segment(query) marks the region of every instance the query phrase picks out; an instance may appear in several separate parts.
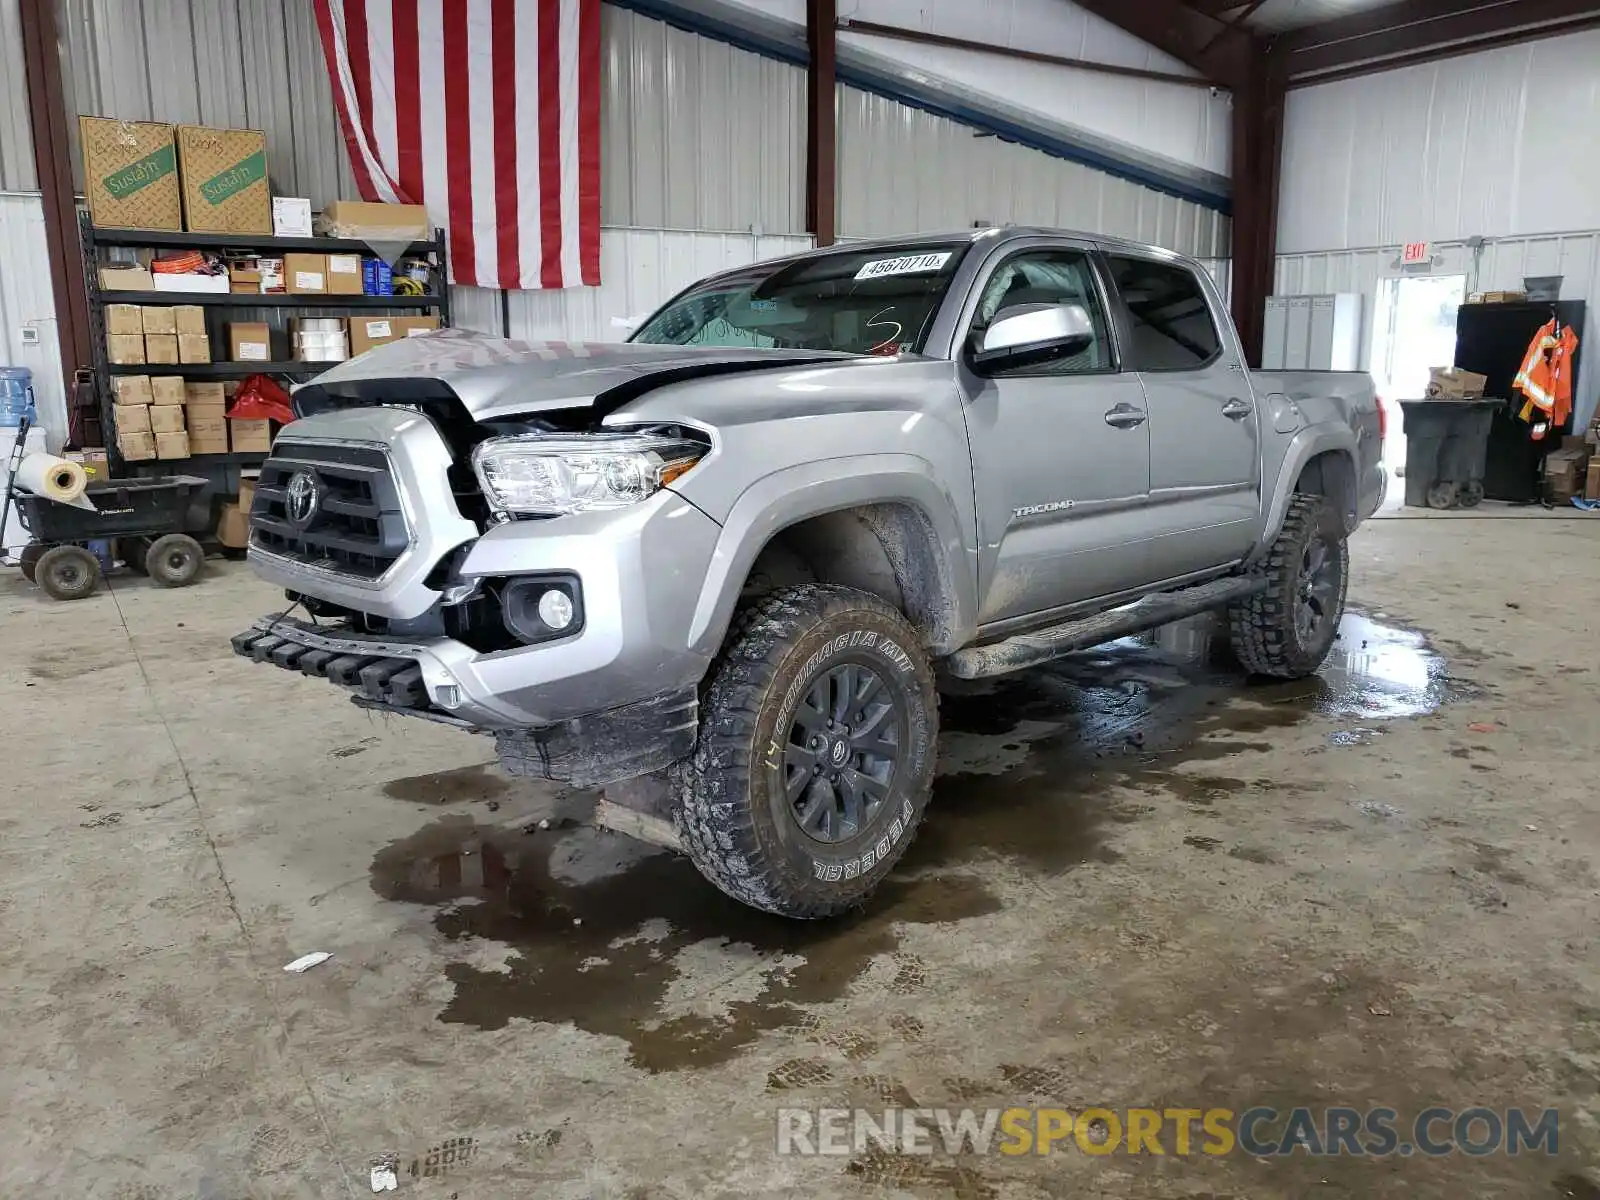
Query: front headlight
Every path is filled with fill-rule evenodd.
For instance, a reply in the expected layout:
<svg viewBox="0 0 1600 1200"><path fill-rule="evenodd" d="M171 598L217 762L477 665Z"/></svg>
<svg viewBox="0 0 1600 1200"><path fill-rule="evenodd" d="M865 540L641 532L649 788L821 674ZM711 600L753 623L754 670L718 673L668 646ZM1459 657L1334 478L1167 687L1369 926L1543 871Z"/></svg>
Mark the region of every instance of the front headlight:
<svg viewBox="0 0 1600 1200"><path fill-rule="evenodd" d="M599 509L614 509L640 502L689 470L707 450L697 442L657 435L608 432L584 435L525 435L495 438L482 442L473 453L474 470L491 508L498 512L525 515L564 515Z"/></svg>

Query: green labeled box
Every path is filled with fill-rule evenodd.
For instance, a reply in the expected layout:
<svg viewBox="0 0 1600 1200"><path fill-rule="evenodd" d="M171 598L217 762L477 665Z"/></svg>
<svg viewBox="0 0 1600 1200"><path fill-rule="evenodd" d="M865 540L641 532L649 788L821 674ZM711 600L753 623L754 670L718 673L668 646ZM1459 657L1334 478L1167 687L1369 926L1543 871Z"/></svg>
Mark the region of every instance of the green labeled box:
<svg viewBox="0 0 1600 1200"><path fill-rule="evenodd" d="M265 134L257 130L232 130L179 124L176 135L186 230L193 232L208 232L271 235L272 231L270 186L268 181Z"/></svg>
<svg viewBox="0 0 1600 1200"><path fill-rule="evenodd" d="M84 168L84 188L93 224L103 228L180 231L183 227L173 125L157 123L127 121L80 115L80 143Z"/></svg>

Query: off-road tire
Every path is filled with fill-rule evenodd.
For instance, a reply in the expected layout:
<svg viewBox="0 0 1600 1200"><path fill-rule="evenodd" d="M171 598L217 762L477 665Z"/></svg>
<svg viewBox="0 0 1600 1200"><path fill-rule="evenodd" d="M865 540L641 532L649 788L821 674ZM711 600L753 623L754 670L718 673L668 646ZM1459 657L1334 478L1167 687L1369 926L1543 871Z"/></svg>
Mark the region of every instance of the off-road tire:
<svg viewBox="0 0 1600 1200"><path fill-rule="evenodd" d="M157 538L150 546L144 558L145 571L153 583L161 587L176 588L189 586L197 580L204 566L204 552L197 540L185 534L169 534Z"/></svg>
<svg viewBox="0 0 1600 1200"><path fill-rule="evenodd" d="M1228 607L1230 645L1244 667L1251 673L1282 678L1303 678L1316 672L1333 646L1344 607L1348 578L1348 545L1343 533L1333 537L1324 498L1315 495L1297 494L1292 497L1284 522L1263 563L1257 569L1267 577L1267 589ZM1336 558L1338 577L1333 617L1318 628L1316 636L1306 644L1295 617L1306 551L1319 538Z"/></svg>
<svg viewBox="0 0 1600 1200"><path fill-rule="evenodd" d="M896 609L869 593L836 585L808 584L778 590L751 603L738 614L703 690L700 731L693 755L673 767L673 816L684 851L714 885L745 904L790 918L813 919L835 916L862 904L911 845L928 800L935 764L938 706L934 675L916 631ZM845 664L873 671L891 700L902 735L886 798L854 834L834 842L819 840L803 829L785 792L789 735L813 678Z"/></svg>
<svg viewBox="0 0 1600 1200"><path fill-rule="evenodd" d="M99 561L93 553L82 547L74 545L60 545L46 550L39 558L35 567L35 582L52 598L61 601L81 599L93 594L101 578Z"/></svg>

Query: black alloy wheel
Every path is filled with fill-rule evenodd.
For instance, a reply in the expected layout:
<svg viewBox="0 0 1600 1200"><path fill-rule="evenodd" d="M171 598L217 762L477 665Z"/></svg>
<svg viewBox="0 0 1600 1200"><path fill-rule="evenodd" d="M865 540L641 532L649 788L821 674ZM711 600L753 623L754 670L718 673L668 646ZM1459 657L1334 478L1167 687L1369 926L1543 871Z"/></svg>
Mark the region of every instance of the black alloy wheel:
<svg viewBox="0 0 1600 1200"><path fill-rule="evenodd" d="M875 670L861 663L843 662L820 669L806 687L791 718L784 758L784 784L792 818L806 835L824 844L835 844L854 837L874 821L889 797L905 736L903 704Z"/></svg>

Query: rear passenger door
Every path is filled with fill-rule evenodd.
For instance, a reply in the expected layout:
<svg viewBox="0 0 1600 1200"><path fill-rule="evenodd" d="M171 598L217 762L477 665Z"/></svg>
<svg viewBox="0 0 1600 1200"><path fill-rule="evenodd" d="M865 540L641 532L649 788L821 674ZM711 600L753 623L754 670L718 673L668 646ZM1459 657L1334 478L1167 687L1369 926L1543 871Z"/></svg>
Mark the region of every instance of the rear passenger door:
<svg viewBox="0 0 1600 1200"><path fill-rule="evenodd" d="M1254 542L1261 502L1258 411L1233 338L1225 335L1224 316L1213 304L1213 292L1190 265L1173 257L1116 251L1104 255L1120 303L1125 367L1138 373L1148 410L1151 465L1148 517L1150 566L1156 580L1165 580L1229 564L1245 556Z"/></svg>

